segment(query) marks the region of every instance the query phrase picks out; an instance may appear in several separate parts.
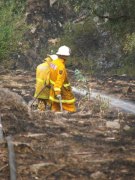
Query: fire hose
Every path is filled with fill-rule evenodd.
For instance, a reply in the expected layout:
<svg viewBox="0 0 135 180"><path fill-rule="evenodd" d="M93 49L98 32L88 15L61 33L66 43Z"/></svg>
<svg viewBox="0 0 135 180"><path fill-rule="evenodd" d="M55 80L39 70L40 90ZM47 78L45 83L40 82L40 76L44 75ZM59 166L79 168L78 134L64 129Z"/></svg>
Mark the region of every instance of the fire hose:
<svg viewBox="0 0 135 180"><path fill-rule="evenodd" d="M32 106L39 96L47 86L46 83L44 86L34 99L31 104L30 107L32 107Z"/></svg>

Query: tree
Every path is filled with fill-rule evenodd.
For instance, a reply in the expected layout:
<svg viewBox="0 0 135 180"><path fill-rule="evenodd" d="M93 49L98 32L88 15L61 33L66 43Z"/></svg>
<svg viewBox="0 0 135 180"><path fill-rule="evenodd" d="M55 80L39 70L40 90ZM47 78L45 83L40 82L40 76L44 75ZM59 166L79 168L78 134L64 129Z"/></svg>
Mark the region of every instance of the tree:
<svg viewBox="0 0 135 180"><path fill-rule="evenodd" d="M72 0L66 1L68 0L61 0L61 2L66 2L70 3L70 5L74 10L74 11L83 16L85 15L86 20L90 16L94 18L95 17L97 17L98 21L97 23L108 31L115 35L121 40L122 44L126 45L126 48L123 49L126 49L128 52L128 45L131 52L133 46L134 48L135 46L135 29L135 10L134 12L135 6L135 1L133 0L99 0L80 0L76 1Z"/></svg>

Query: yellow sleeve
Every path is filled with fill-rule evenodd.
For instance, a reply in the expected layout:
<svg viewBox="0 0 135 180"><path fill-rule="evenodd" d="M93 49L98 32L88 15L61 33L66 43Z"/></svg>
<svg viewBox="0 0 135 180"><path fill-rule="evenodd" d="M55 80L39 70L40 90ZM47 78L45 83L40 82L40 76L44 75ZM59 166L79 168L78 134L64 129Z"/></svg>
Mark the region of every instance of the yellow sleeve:
<svg viewBox="0 0 135 180"><path fill-rule="evenodd" d="M66 74L65 66L60 66L58 70L57 78L54 85L54 90L56 95L60 94L61 92L61 87L62 87L65 80Z"/></svg>

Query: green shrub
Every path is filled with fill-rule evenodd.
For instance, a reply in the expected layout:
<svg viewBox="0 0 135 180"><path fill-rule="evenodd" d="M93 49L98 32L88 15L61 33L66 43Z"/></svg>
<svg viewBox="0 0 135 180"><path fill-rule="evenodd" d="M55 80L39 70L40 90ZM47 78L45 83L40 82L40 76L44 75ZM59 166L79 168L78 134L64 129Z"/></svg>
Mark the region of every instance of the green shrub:
<svg viewBox="0 0 135 180"><path fill-rule="evenodd" d="M124 74L128 74L126 75L133 77L131 76L135 76L135 59L134 61L135 54L133 53L129 55L123 59L122 64L120 68L116 70L116 73L120 75Z"/></svg>
<svg viewBox="0 0 135 180"><path fill-rule="evenodd" d="M23 35L27 28L27 26L25 23L25 18L23 13L25 5L25 1L9 0L6 1L2 0L0 3L0 15L1 19L0 24L0 62L6 61L6 60L10 59L10 58L14 52L18 50L19 44L21 44L22 38L23 40Z"/></svg>
<svg viewBox="0 0 135 180"><path fill-rule="evenodd" d="M62 45L66 45L70 47L72 51L72 55L71 56L67 62L67 65L70 66L77 68L80 68L86 70L92 69L92 66L95 65L94 60L89 57L90 52L93 53L94 53L97 51L98 47L98 42L99 38L96 25L95 24L93 20L93 19L90 18L86 20L88 21L82 21L79 23L74 23L68 22L65 24L63 33L60 38L61 40L57 47L61 46Z"/></svg>

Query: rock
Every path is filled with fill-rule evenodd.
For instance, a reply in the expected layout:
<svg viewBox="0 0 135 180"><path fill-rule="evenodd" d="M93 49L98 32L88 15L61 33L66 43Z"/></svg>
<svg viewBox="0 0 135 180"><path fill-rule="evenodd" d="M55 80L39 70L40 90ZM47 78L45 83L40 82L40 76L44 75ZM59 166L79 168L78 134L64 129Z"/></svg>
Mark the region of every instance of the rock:
<svg viewBox="0 0 135 180"><path fill-rule="evenodd" d="M129 86L127 90L127 94L132 94L132 88Z"/></svg>
<svg viewBox="0 0 135 180"><path fill-rule="evenodd" d="M125 125L123 129L126 131L127 131L131 128L127 125Z"/></svg>
<svg viewBox="0 0 135 180"><path fill-rule="evenodd" d="M120 123L116 121L107 121L106 124L107 129L108 128L115 129L120 129Z"/></svg>
<svg viewBox="0 0 135 180"><path fill-rule="evenodd" d="M106 118L110 120L112 120L116 118L118 117L116 116L118 116L116 111L114 110L108 110L104 116Z"/></svg>
<svg viewBox="0 0 135 180"><path fill-rule="evenodd" d="M26 125L27 127L28 122L30 119L29 113L28 111L28 107L26 103L23 98L16 93L12 92L9 90L5 88L0 88L0 103L2 119L3 127L4 127L6 123L6 126L9 134L16 134L16 133L25 131Z"/></svg>
<svg viewBox="0 0 135 180"><path fill-rule="evenodd" d="M53 5L57 0L50 0L50 5L52 8Z"/></svg>
<svg viewBox="0 0 135 180"><path fill-rule="evenodd" d="M21 92L21 95L25 95L26 93L27 92L23 89Z"/></svg>
<svg viewBox="0 0 135 180"><path fill-rule="evenodd" d="M122 74L121 77L127 77L127 74Z"/></svg>
<svg viewBox="0 0 135 180"><path fill-rule="evenodd" d="M122 92L124 92L122 93L127 95L132 94L132 87L128 86L130 87L127 87L123 88Z"/></svg>
<svg viewBox="0 0 135 180"><path fill-rule="evenodd" d="M105 174L99 171L98 171L94 173L92 173L90 177L92 178L90 179L97 180L107 180L107 178Z"/></svg>
<svg viewBox="0 0 135 180"><path fill-rule="evenodd" d="M2 74L3 75L8 73L9 71L9 70L4 68L4 66L0 65L0 74Z"/></svg>

